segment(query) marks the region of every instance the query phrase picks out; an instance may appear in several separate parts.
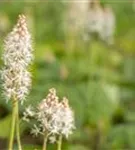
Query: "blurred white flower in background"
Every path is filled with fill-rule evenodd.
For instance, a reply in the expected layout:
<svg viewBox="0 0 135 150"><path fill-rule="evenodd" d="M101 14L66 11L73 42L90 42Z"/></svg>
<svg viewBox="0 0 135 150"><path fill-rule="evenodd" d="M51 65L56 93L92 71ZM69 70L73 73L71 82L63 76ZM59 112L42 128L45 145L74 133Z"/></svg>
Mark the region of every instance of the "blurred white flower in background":
<svg viewBox="0 0 135 150"><path fill-rule="evenodd" d="M107 5L103 8L104 17L103 15L104 22L103 27L103 28L101 32L101 39L108 43L108 44L112 44L114 43L114 39L115 25L115 16L113 11L111 7Z"/></svg>
<svg viewBox="0 0 135 150"><path fill-rule="evenodd" d="M99 39L104 41L108 44L113 44L114 42L114 36L116 24L115 19L115 15L111 7L112 6L107 5L101 6L101 4L97 1L92 1L90 4L87 15L87 18L85 23L85 27L86 31L85 32L84 39L89 40L90 40L93 35L93 33L96 33L98 35Z"/></svg>
<svg viewBox="0 0 135 150"><path fill-rule="evenodd" d="M87 22L88 32L92 33L95 32L100 34L101 33L104 22L103 15L104 15L102 9L98 3L96 3L92 2L94 3L90 3L90 7L88 13Z"/></svg>

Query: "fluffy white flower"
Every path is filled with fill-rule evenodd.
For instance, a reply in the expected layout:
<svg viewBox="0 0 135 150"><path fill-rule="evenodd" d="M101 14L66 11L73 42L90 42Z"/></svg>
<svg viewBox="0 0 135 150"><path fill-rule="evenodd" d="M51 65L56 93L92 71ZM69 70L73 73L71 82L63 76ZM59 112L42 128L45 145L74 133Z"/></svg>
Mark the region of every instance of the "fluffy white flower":
<svg viewBox="0 0 135 150"><path fill-rule="evenodd" d="M56 125L58 129L58 133L66 137L67 139L69 135L73 133L71 132L75 129L74 120L74 114L72 110L69 106L68 103L68 99L64 97L62 102L60 104L59 102L59 107L56 112L57 113L53 115L54 118L52 119L54 119L56 123L54 124Z"/></svg>
<svg viewBox="0 0 135 150"><path fill-rule="evenodd" d="M31 38L27 28L26 20L24 15L19 15L19 18L17 23L13 29L14 30L10 33L9 34L5 40L4 51L2 57L3 63L4 61L4 66L2 70L1 71L1 76L3 83L4 94L7 99L8 100L14 97L14 96L19 100L24 100L26 96L29 92L29 88L31 87L31 76L29 72L27 70L28 65L32 62L33 58L32 51L33 51L31 45Z"/></svg>
<svg viewBox="0 0 135 150"><path fill-rule="evenodd" d="M50 88L49 93L45 99L40 103L34 113L32 109L32 113L35 118L37 122L37 126L36 126L40 132L37 132L38 131L34 128L32 131L32 133L37 133L35 134L42 133L42 134L47 133L48 135L49 140L50 138L50 142L55 142L57 138L58 135L61 135L66 137L67 139L72 132L75 128L74 121L74 115L72 110L69 106L68 104L68 100L65 98L63 98L63 101L59 102L56 94L56 90L55 89L51 89ZM31 108L30 106L25 113L24 111L24 117L26 121L29 121L27 117L31 115ZM28 115L29 113L30 115ZM34 130L35 132L33 132Z"/></svg>
<svg viewBox="0 0 135 150"><path fill-rule="evenodd" d="M57 126L53 126L55 125L55 120L53 120L53 116L56 112L58 108L58 98L56 94L56 90L55 89L51 89L50 88L49 93L46 98L47 99L45 99L39 104L38 111L37 116L38 114L38 120L41 124L44 131L47 130L49 133L54 134L58 133L58 131Z"/></svg>
<svg viewBox="0 0 135 150"><path fill-rule="evenodd" d="M56 136L50 136L49 139L50 143L55 143L57 141Z"/></svg>
<svg viewBox="0 0 135 150"><path fill-rule="evenodd" d="M7 66L9 66L13 65L13 67L16 67L17 64L19 67L23 67L29 65L29 64L33 58L32 52L31 41L31 37L28 31L25 16L23 15L19 15L19 18L17 23L13 29L14 30L10 33L9 34L5 40L4 50L3 57L4 64Z"/></svg>
<svg viewBox="0 0 135 150"><path fill-rule="evenodd" d="M30 122L29 117L34 117L35 113L33 107L31 105L27 108L26 108L24 113L23 114L23 120L27 122L29 122L29 120Z"/></svg>
<svg viewBox="0 0 135 150"><path fill-rule="evenodd" d="M33 129L32 127L31 133L36 136L40 133L41 133L40 130L41 129L34 124Z"/></svg>

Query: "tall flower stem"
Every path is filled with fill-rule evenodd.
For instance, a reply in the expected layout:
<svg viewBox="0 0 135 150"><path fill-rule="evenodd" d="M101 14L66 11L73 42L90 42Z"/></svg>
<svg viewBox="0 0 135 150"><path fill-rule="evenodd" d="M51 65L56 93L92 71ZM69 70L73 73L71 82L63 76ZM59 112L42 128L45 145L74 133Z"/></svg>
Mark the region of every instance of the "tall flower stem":
<svg viewBox="0 0 135 150"><path fill-rule="evenodd" d="M44 136L43 146L42 150L47 150L47 133L45 133Z"/></svg>
<svg viewBox="0 0 135 150"><path fill-rule="evenodd" d="M19 105L17 101L17 108L16 106L17 111L16 116L16 133L18 146L18 150L22 150L20 137L20 133L19 120Z"/></svg>
<svg viewBox="0 0 135 150"><path fill-rule="evenodd" d="M57 143L57 150L62 150L62 135L60 135Z"/></svg>
<svg viewBox="0 0 135 150"><path fill-rule="evenodd" d="M16 120L17 108L17 103L16 99L13 99L13 103L12 114L11 127L10 133L9 144L8 150L13 150L13 145L15 133L15 124Z"/></svg>

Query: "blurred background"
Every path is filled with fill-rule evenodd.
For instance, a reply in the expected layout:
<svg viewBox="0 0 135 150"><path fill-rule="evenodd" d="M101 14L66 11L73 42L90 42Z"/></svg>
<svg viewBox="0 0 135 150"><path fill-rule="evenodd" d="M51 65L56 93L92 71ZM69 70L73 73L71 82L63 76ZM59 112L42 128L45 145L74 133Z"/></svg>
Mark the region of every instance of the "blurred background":
<svg viewBox="0 0 135 150"><path fill-rule="evenodd" d="M33 66L30 70L33 75L33 85L29 96L24 104L20 106L20 117L22 117L25 107L31 104L35 106L46 96L49 88L55 87L59 95L68 97L69 102L75 113L76 125L76 129L73 135L69 137L69 140L64 140L63 150L135 150L135 78L134 80L135 72L135 1L133 0L114 1L110 0L71 0L67 1L63 0L46 0L20 1L4 0L0 2L0 56L3 50L3 40L10 31L16 22L19 13L23 13L26 15L29 29L32 34L35 59ZM11 117L11 102L7 103L0 93L0 150L6 150L7 142L9 134ZM42 137L33 137L30 133L30 126L21 120L20 124L21 128L21 137L24 150L31 150L36 149L40 150L42 143ZM49 145L49 150L53 150L56 145Z"/></svg>

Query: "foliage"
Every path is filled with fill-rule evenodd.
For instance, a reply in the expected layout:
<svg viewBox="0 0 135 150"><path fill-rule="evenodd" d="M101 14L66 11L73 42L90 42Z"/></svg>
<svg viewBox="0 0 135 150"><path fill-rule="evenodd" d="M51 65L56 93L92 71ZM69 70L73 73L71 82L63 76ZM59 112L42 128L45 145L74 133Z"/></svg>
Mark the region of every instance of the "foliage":
<svg viewBox="0 0 135 150"><path fill-rule="evenodd" d="M134 50L135 44L134 40L135 14L131 8L132 8L131 4L126 2L110 3L114 10L117 20L117 26L115 38L115 43L113 46L109 46L98 40L89 41L88 45L82 48L78 46L71 52L67 50L66 38L63 32L62 25L61 23L67 6L60 2L32 3L27 2L23 3L15 3L7 4L1 1L0 12L6 14L11 22L15 22L16 16L24 11L32 18L31 22L34 22L32 30L34 36L35 58L35 62L31 71L33 75L33 86L30 95L24 105L20 107L21 111L20 116L24 110L24 108L30 104L35 105L44 98L49 88L55 87L60 95L64 95L68 97L69 101L75 112L77 129L69 142L69 147L65 141L64 148L68 150L76 149L79 150L83 150L92 149L96 144L94 145L97 136L102 139L101 149L134 149L135 147L134 141L135 135L135 131L133 123L135 115L134 110L135 106L134 99L134 91L135 87L134 74L134 56L135 52ZM11 105L6 103L1 94L0 101L0 106L3 106L9 113L0 119L0 138L7 138L9 132L9 128ZM29 128L26 124L21 122L21 126L23 126L21 135L23 137L27 136L27 131ZM0 41L0 55L2 50L2 38L6 35L7 31L6 31ZM27 145L26 143L25 149L32 149L34 145ZM128 21L132 19L132 23ZM82 40L82 44L86 44ZM41 142L39 138L39 146ZM10 23L10 25L14 23Z"/></svg>

